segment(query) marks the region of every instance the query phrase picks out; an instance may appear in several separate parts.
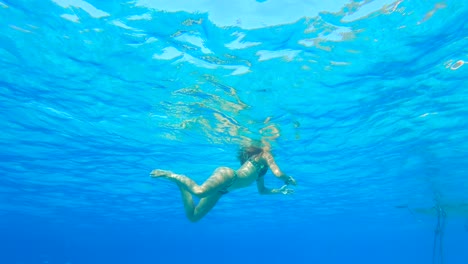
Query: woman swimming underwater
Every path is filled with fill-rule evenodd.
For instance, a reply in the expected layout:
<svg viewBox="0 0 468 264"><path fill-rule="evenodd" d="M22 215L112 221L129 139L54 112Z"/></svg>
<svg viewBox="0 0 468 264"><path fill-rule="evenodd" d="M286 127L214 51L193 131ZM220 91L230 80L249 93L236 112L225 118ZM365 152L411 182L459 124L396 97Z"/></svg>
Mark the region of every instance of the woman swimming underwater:
<svg viewBox="0 0 468 264"><path fill-rule="evenodd" d="M250 144L240 148L238 157L242 166L237 170L226 167L219 167L214 172L203 184L199 185L187 176L176 174L170 171L155 169L150 173L152 177L169 179L177 184L181 193L187 218L194 223L202 218L211 210L222 196L232 190L246 187L256 181L258 190L260 194L291 194L295 191L286 187L290 184L297 185L294 178L283 173L275 161L270 151L269 144L258 144ZM269 168L274 175L285 183L280 189L269 189L264 186L264 176ZM192 196L194 195L201 199L196 206Z"/></svg>

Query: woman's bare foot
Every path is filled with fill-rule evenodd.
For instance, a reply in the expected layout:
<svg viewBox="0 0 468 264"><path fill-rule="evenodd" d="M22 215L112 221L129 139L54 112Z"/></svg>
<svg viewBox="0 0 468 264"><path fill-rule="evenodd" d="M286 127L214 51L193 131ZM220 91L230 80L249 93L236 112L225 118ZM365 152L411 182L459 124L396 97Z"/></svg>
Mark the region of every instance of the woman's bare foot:
<svg viewBox="0 0 468 264"><path fill-rule="evenodd" d="M170 177L173 173L171 171L156 169L152 171L151 171L150 175L152 175L150 176L154 178L163 177Z"/></svg>

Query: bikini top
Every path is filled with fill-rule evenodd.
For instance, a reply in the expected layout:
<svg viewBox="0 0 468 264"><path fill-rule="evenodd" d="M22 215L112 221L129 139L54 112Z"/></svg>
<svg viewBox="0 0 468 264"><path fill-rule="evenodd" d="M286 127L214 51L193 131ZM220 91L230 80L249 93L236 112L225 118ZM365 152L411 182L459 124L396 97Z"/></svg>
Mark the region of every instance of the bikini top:
<svg viewBox="0 0 468 264"><path fill-rule="evenodd" d="M257 161L255 160L256 156L252 156L248 161L256 168L258 175L258 179L264 176L266 173L268 169L268 166L266 166L265 162Z"/></svg>

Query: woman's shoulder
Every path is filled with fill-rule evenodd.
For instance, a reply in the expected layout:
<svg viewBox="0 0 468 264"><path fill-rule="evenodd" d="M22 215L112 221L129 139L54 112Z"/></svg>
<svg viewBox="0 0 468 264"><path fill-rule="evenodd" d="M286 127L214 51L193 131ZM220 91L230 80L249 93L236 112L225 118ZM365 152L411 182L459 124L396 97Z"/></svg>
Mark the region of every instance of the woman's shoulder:
<svg viewBox="0 0 468 264"><path fill-rule="evenodd" d="M272 153L268 150L263 150L260 154L259 152L259 156L265 159L267 159L271 157L272 157Z"/></svg>

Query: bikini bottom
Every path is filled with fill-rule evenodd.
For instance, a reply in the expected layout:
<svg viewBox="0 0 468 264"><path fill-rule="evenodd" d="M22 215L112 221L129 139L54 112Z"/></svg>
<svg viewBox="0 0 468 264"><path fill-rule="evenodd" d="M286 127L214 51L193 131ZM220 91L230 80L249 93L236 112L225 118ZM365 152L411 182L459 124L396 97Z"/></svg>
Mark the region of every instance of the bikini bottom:
<svg viewBox="0 0 468 264"><path fill-rule="evenodd" d="M236 182L237 178L237 174L238 173L234 172L234 175L229 184L227 185L222 189L218 191L219 193L223 195L228 193L229 192L228 189Z"/></svg>

